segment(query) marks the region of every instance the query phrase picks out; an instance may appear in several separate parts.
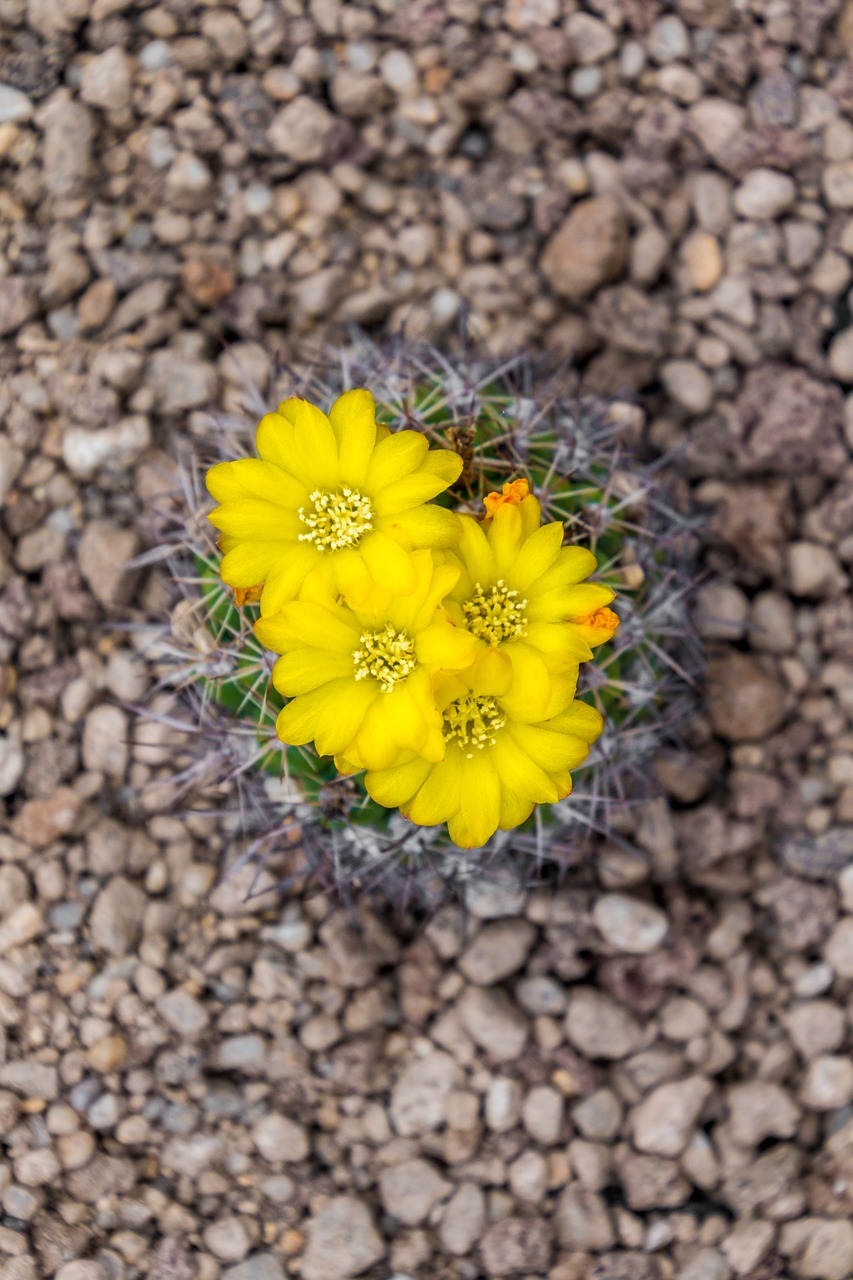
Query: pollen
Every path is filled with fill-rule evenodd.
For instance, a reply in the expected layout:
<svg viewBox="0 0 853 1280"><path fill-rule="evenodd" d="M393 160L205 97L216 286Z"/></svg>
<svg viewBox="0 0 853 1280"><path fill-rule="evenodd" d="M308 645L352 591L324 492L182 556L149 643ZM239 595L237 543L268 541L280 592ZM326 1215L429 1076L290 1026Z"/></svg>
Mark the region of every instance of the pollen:
<svg viewBox="0 0 853 1280"><path fill-rule="evenodd" d="M463 606L468 628L472 633L493 646L525 635L527 619L524 611L528 603L526 599L519 600L517 591L508 588L502 578L496 584L484 590L479 582L475 583L475 593Z"/></svg>
<svg viewBox="0 0 853 1280"><path fill-rule="evenodd" d="M298 508L299 519L307 526L307 530L299 535L299 540L314 543L320 551L336 551L357 545L363 535L373 528L373 512L368 498L347 485L335 491L314 490L310 495L311 508Z"/></svg>
<svg viewBox="0 0 853 1280"><path fill-rule="evenodd" d="M505 726L506 716L493 696L467 694L448 705L444 712L443 734L446 742L456 740L468 759L473 758L473 750L496 744L496 734Z"/></svg>
<svg viewBox="0 0 853 1280"><path fill-rule="evenodd" d="M382 630L363 633L360 637L360 648L353 653L356 681L371 678L378 681L383 692L390 692L398 682L406 678L416 667L414 640L404 630L398 631L389 623Z"/></svg>

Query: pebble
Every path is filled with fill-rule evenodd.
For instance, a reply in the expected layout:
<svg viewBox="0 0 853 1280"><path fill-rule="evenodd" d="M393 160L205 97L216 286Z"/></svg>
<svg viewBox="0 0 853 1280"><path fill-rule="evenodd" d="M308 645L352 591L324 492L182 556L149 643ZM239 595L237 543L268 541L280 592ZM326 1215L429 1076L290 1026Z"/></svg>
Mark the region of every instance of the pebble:
<svg viewBox="0 0 853 1280"><path fill-rule="evenodd" d="M324 158L331 135L336 126L334 117L321 103L310 97L302 95L295 98L277 114L267 132L268 139L277 152L297 164L304 165L320 162Z"/></svg>
<svg viewBox="0 0 853 1280"><path fill-rule="evenodd" d="M613 893L604 895L596 901L593 911L593 921L607 943L619 951L634 954L646 954L655 950L660 946L668 930L668 920L664 913L650 904L624 894Z"/></svg>
<svg viewBox="0 0 853 1280"><path fill-rule="evenodd" d="M833 552L822 544L805 541L789 543L787 550L788 579L792 593L797 597L818 598L837 592L845 587L847 580Z"/></svg>
<svg viewBox="0 0 853 1280"><path fill-rule="evenodd" d="M263 1157L270 1162L298 1163L306 1159L310 1151L310 1141L307 1132L303 1126L285 1116L270 1114L261 1118L252 1130L253 1141Z"/></svg>
<svg viewBox="0 0 853 1280"><path fill-rule="evenodd" d="M556 1145L559 1140L563 1122L564 1100L558 1090L547 1084L533 1087L524 1099L521 1116L523 1125L530 1137L544 1146Z"/></svg>
<svg viewBox="0 0 853 1280"><path fill-rule="evenodd" d="M41 308L37 292L31 280L27 277L13 274L0 277L0 337L14 333L38 315Z"/></svg>
<svg viewBox="0 0 853 1280"><path fill-rule="evenodd" d="M458 1003L459 1018L464 1029L478 1045L497 1061L509 1061L518 1057L526 1044L529 1033L529 1026L525 1016L504 992L474 987L468 987Z"/></svg>
<svg viewBox="0 0 853 1280"><path fill-rule="evenodd" d="M423 1159L413 1159L381 1171L379 1178L379 1190L383 1208L396 1220L408 1226L415 1226L426 1220L433 1209L451 1190L451 1184L442 1178L434 1166Z"/></svg>
<svg viewBox="0 0 853 1280"><path fill-rule="evenodd" d="M80 799L70 788L60 787L48 798L30 800L23 805L12 821L12 834L34 849L43 849L69 833L75 824L80 806Z"/></svg>
<svg viewBox="0 0 853 1280"><path fill-rule="evenodd" d="M308 1224L308 1242L302 1261L301 1273L304 1280L347 1280L362 1273L385 1257L385 1246L374 1225L367 1207L362 1201L350 1196L339 1196L332 1199L312 1217Z"/></svg>
<svg viewBox="0 0 853 1280"><path fill-rule="evenodd" d="M459 968L468 980L476 984L485 986L502 981L520 968L523 964L536 936L536 931L533 925L523 920L501 920L484 926L459 959Z"/></svg>
<svg viewBox="0 0 853 1280"><path fill-rule="evenodd" d="M127 715L117 706L106 703L93 708L86 716L82 741L82 754L85 768L102 773L114 782L119 783L123 780L127 769L129 753L129 723Z"/></svg>
<svg viewBox="0 0 853 1280"><path fill-rule="evenodd" d="M43 113L44 131L44 179L49 192L55 197L66 198L82 194L91 176L93 147L96 129L94 116L86 106L72 98L65 88L56 91L49 100Z"/></svg>
<svg viewBox="0 0 853 1280"><path fill-rule="evenodd" d="M209 1015L203 1004L188 991L181 989L174 989L163 994L157 1001L157 1010L167 1023L182 1039L191 1040L198 1038L205 1030L209 1023Z"/></svg>
<svg viewBox="0 0 853 1280"><path fill-rule="evenodd" d="M734 193L733 201L735 209L742 217L753 219L774 219L790 209L795 203L797 192L794 182L788 175L766 168L759 168L752 171Z"/></svg>
<svg viewBox="0 0 853 1280"><path fill-rule="evenodd" d="M607 282L618 279L627 265L629 250L628 224L620 205L610 196L601 196L579 202L546 246L540 261L540 267L549 285L556 293L573 301L579 301Z"/></svg>
<svg viewBox="0 0 853 1280"><path fill-rule="evenodd" d="M132 414L111 426L95 430L74 426L67 428L62 434L62 454L64 463L73 474L87 478L103 467L108 472L124 472L135 464L151 443L151 431L148 416Z"/></svg>
<svg viewBox="0 0 853 1280"><path fill-rule="evenodd" d="M91 941L94 948L114 956L123 956L130 952L139 938L146 898L141 890L124 876L116 876L109 881L96 898L89 921Z"/></svg>
<svg viewBox="0 0 853 1280"><path fill-rule="evenodd" d="M665 362L661 368L661 380L667 392L679 407L691 414L698 415L707 412L713 401L714 390L712 381L705 371L696 361L688 359L676 359Z"/></svg>
<svg viewBox="0 0 853 1280"><path fill-rule="evenodd" d="M687 1145L695 1125L712 1090L711 1082L703 1077L695 1076L684 1080L666 1083L653 1090L630 1114L634 1144L640 1151L671 1157L679 1156Z"/></svg>
<svg viewBox="0 0 853 1280"><path fill-rule="evenodd" d="M130 104L133 76L132 65L127 55L121 47L114 46L91 58L84 64L80 76L80 93L84 102L107 111L124 111Z"/></svg>
<svg viewBox="0 0 853 1280"><path fill-rule="evenodd" d="M779 728L786 716L781 687L754 659L745 654L733 652L725 656L712 659L706 668L706 693L708 713L715 731L722 738L736 742L760 740Z"/></svg>
<svg viewBox="0 0 853 1280"><path fill-rule="evenodd" d="M244 1225L239 1218L227 1217L209 1225L204 1231L203 1240L205 1245L215 1257L225 1262L238 1262L245 1258L250 1246L250 1241Z"/></svg>
<svg viewBox="0 0 853 1280"><path fill-rule="evenodd" d="M0 124L12 123L19 124L27 122L32 116L34 111L33 105L29 98L12 85L0 83Z"/></svg>
<svg viewBox="0 0 853 1280"><path fill-rule="evenodd" d="M485 1227L486 1213L486 1204L483 1192L474 1182L462 1181L457 1188L444 1209L439 1228L439 1236L443 1249L456 1256L463 1256L469 1253L482 1236Z"/></svg>
<svg viewBox="0 0 853 1280"><path fill-rule="evenodd" d="M234 1266L228 1267L222 1274L224 1280L285 1280L285 1271L281 1258L274 1253L265 1251L253 1255Z"/></svg>
<svg viewBox="0 0 853 1280"><path fill-rule="evenodd" d="M137 552L139 545L138 533L131 529L122 528L111 521L98 519L87 523L79 543L78 556L81 573L96 600L105 607L126 603L133 591L137 577L128 567L128 562Z"/></svg>
<svg viewBox="0 0 853 1280"><path fill-rule="evenodd" d="M792 1137L796 1131L800 1117L800 1110L783 1087L770 1081L751 1081L731 1086L727 1092L730 1122L735 1141L744 1148L754 1148L769 1138L787 1139Z"/></svg>
<svg viewBox="0 0 853 1280"><path fill-rule="evenodd" d="M444 1123L448 1097L460 1080L459 1067L449 1054L433 1052L408 1064L392 1089L389 1110L390 1120L396 1132L403 1137L411 1137L438 1129Z"/></svg>
<svg viewBox="0 0 853 1280"><path fill-rule="evenodd" d="M809 1063L800 1090L800 1099L804 1106L821 1111L827 1111L845 1107L853 1101L853 1064L846 1055L820 1055Z"/></svg>
<svg viewBox="0 0 853 1280"><path fill-rule="evenodd" d="M566 1020L566 1033L570 1043L587 1057L617 1060L625 1057L639 1049L644 1038L641 1027L630 1013L609 996L590 987L575 987L571 993Z"/></svg>
<svg viewBox="0 0 853 1280"><path fill-rule="evenodd" d="M488 1227L480 1242L480 1253L486 1274L490 1277L502 1277L546 1272L550 1262L552 1249L551 1227L547 1220L532 1218L509 1217Z"/></svg>
<svg viewBox="0 0 853 1280"><path fill-rule="evenodd" d="M681 255L684 262L691 287L699 292L706 292L717 284L721 276L723 268L723 255L717 238L708 232L697 230L690 234L681 245Z"/></svg>

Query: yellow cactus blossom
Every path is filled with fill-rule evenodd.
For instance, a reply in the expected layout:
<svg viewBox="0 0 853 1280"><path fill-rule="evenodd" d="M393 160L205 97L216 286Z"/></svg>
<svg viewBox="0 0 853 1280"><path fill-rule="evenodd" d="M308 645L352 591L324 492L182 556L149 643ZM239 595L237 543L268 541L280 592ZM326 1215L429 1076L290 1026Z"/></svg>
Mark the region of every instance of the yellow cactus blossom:
<svg viewBox="0 0 853 1280"><path fill-rule="evenodd" d="M460 475L462 459L445 448L430 450L423 434L408 429L392 433L376 423L373 396L362 388L339 396L328 415L302 399L288 399L261 420L255 436L259 458L220 463L207 472L207 489L219 504L208 518L221 533L221 579L237 591L261 586L261 615L271 615L296 596L309 573L316 570L356 609L414 591L418 579L412 555L413 549L451 546L458 537L458 516L429 502Z"/></svg>
<svg viewBox="0 0 853 1280"><path fill-rule="evenodd" d="M409 595L396 597L389 606L367 613L340 604L320 574L311 573L298 599L285 605L276 614L257 620L255 631L262 644L281 655L273 669L273 684L279 692L292 699L277 716L277 734L283 742L299 746L314 740L318 753L342 756L343 771L387 768L412 751L433 762L443 758L442 718L432 690L431 675L438 669L466 668L473 660L476 642L469 633L454 626L440 608L440 602L459 576L459 568L448 564L436 566L428 549L412 553L417 583Z"/></svg>
<svg viewBox="0 0 853 1280"><path fill-rule="evenodd" d="M439 763L414 756L391 768L366 773L365 782L368 793L379 805L397 808L417 825L432 826L446 821L450 837L462 848L480 847L499 829L508 830L527 820L537 803L553 803L571 793L570 770L582 762L603 727L602 717L594 707L575 699L577 667L573 675L564 674L549 681L549 696L543 711L532 708L528 699L514 687L510 693L497 692L491 682L475 673L438 675L435 690L442 713L446 753Z"/></svg>
<svg viewBox="0 0 853 1280"><path fill-rule="evenodd" d="M478 640L477 668L485 678L486 671L497 692L519 689L540 712L549 699L551 677L592 658L592 647L611 637L620 620L607 606L615 595L609 587L582 581L597 567L593 553L577 546L563 547L563 524L557 521L540 526L540 506L522 479L503 486L503 493L486 495L487 518L480 522L462 515L462 532L458 546L446 554L449 562L461 564L462 572L445 605L458 625L466 627Z"/></svg>

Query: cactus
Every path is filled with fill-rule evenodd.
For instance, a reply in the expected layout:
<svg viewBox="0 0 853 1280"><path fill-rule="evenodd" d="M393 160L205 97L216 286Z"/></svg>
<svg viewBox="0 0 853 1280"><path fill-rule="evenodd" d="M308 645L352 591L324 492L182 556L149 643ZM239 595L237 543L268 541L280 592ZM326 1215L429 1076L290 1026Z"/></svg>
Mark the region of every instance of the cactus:
<svg viewBox="0 0 853 1280"><path fill-rule="evenodd" d="M687 617L691 524L674 506L660 474L672 460L640 461L642 414L632 406L564 391L556 378L543 380L525 357L498 365L398 343L381 349L360 337L338 357L312 363L300 376L276 374L268 398L249 386L246 420L218 417L183 461L185 503L163 545L150 558L167 560L179 597L157 647L162 684L182 691L198 723L191 740L194 758L176 781L184 788L239 780L240 823L249 839L245 857L263 860L286 839L289 869L337 892L374 890L399 902L429 902L471 879L509 869L529 879L550 865L562 868L581 856L591 836L612 830L613 810L644 794L651 758L689 710L698 660ZM564 521L567 541L589 546L599 559L597 579L615 587L621 626L614 640L581 668L580 694L600 708L607 727L565 801L538 809L522 828L496 834L482 849L460 850L450 843L444 828L420 828L369 799L358 777L340 778L331 760L319 758L311 747L284 747L275 736L275 718L283 703L269 679L273 659L252 634L258 606L238 603L219 579L216 534L204 517L203 471L216 460L249 454L256 417L289 393L325 406L350 385L369 387L377 403L377 417L394 427L410 427L459 452L465 465L457 484L438 501L479 516L484 495L512 477L525 476L542 504L543 519Z"/></svg>

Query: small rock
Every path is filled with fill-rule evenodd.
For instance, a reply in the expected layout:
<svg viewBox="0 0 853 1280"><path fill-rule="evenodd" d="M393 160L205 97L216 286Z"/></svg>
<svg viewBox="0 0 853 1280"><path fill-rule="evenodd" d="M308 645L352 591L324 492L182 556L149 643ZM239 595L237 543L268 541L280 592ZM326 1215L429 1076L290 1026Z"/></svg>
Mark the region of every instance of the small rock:
<svg viewBox="0 0 853 1280"><path fill-rule="evenodd" d="M203 1231L203 1240L205 1245L215 1257L225 1262L238 1262L245 1258L251 1243L245 1228L238 1217L225 1217L213 1223ZM272 1255L268 1255L279 1266L279 1272L283 1277L283 1269L279 1260ZM257 1278L257 1264L250 1274L253 1280ZM257 1263L258 1254L252 1261ZM244 1270L244 1274L248 1280L248 1276Z"/></svg>
<svg viewBox="0 0 853 1280"><path fill-rule="evenodd" d="M90 919L91 942L94 948L114 956L126 955L132 950L140 935L143 913L147 902L145 894L135 885L123 876L116 876L101 891L95 900Z"/></svg>
<svg viewBox="0 0 853 1280"><path fill-rule="evenodd" d="M593 910L593 920L606 942L620 951L632 954L646 954L658 948L666 935L668 928L668 920L664 913L657 908L639 899L622 894L615 893L605 895L598 899Z"/></svg>
<svg viewBox="0 0 853 1280"><path fill-rule="evenodd" d="M554 1213L554 1223L558 1241L563 1248L570 1250L598 1251L612 1248L615 1242L615 1234L609 1212L603 1200L598 1194L575 1183L570 1183L563 1190L557 1202Z"/></svg>
<svg viewBox="0 0 853 1280"><path fill-rule="evenodd" d="M792 207L795 202L797 193L794 181L787 175L771 169L757 168L750 173L735 192L733 200L736 211L743 217L751 219L774 219Z"/></svg>
<svg viewBox="0 0 853 1280"><path fill-rule="evenodd" d="M434 1052L423 1058L414 1060L405 1069L392 1090L389 1110L391 1122L396 1132L403 1137L411 1137L438 1129L444 1123L448 1096L459 1082L459 1067L449 1054Z"/></svg>
<svg viewBox="0 0 853 1280"><path fill-rule="evenodd" d="M754 659L742 653L733 652L725 656L712 659L706 668L706 705L714 729L719 736L734 742L754 741L764 738L776 730L785 718L785 709L781 687Z"/></svg>
<svg viewBox="0 0 853 1280"><path fill-rule="evenodd" d="M814 1059L808 1066L800 1091L800 1099L804 1105L819 1111L828 1111L847 1106L853 1099L853 1064L847 1057L840 1055L823 1055Z"/></svg>
<svg viewBox="0 0 853 1280"><path fill-rule="evenodd" d="M637 1050L643 1042L642 1029L632 1015L609 996L591 987L576 987L572 990L566 1021L566 1034L571 1044L589 1058L620 1059Z"/></svg>
<svg viewBox="0 0 853 1280"><path fill-rule="evenodd" d="M759 1145L767 1138L791 1138L797 1130L801 1111L781 1086L769 1081L750 1081L731 1087L727 1092L727 1100L732 1131L735 1141L740 1145L750 1149Z"/></svg>
<svg viewBox="0 0 853 1280"><path fill-rule="evenodd" d="M736 1224L729 1235L722 1241L722 1250L730 1264L738 1276L744 1276L754 1271L767 1255L772 1247L775 1234L775 1224L758 1219L746 1219Z"/></svg>
<svg viewBox="0 0 853 1280"><path fill-rule="evenodd" d="M157 1010L172 1029L180 1034L183 1039L195 1039L205 1030L209 1022L209 1016L203 1004L188 991L181 989L174 989L163 994L157 1001Z"/></svg>
<svg viewBox="0 0 853 1280"><path fill-rule="evenodd" d="M459 1016L464 1028L474 1041L497 1061L507 1061L518 1057L525 1045L529 1032L527 1020L523 1014L504 992L473 987L468 987L460 999L458 1006Z"/></svg>
<svg viewBox="0 0 853 1280"><path fill-rule="evenodd" d="M107 520L93 520L86 525L79 545L78 558L82 575L98 602L107 607L127 602L133 591L138 576L128 568L128 562L137 552L139 544L137 533L131 529L124 529Z"/></svg>
<svg viewBox="0 0 853 1280"><path fill-rule="evenodd" d="M105 1036L90 1047L87 1055L89 1063L93 1070L102 1075L117 1070L123 1063L127 1055L127 1044L123 1037L119 1035Z"/></svg>
<svg viewBox="0 0 853 1280"><path fill-rule="evenodd" d="M827 202L831 208L849 209L853 207L853 159L849 159L834 163L830 163L824 168L822 176L823 189Z"/></svg>
<svg viewBox="0 0 853 1280"><path fill-rule="evenodd" d="M36 287L31 278L20 275L7 275L0 278L0 337L13 333L37 316L40 311L40 304Z"/></svg>
<svg viewBox="0 0 853 1280"><path fill-rule="evenodd" d="M253 1255L234 1266L227 1268L222 1274L224 1280L285 1280L285 1270L281 1259L275 1254L271 1252L261 1252Z"/></svg>
<svg viewBox="0 0 853 1280"><path fill-rule="evenodd" d="M805 1250L795 1266L796 1273L807 1280L847 1280L853 1273L853 1225L848 1221L815 1219L813 1228L810 1232Z"/></svg>
<svg viewBox="0 0 853 1280"><path fill-rule="evenodd" d="M335 118L320 102L302 94L294 99L278 113L267 131L267 136L275 151L296 163L303 165L321 162L325 156L330 139L336 128Z"/></svg>
<svg viewBox="0 0 853 1280"><path fill-rule="evenodd" d="M48 1147L25 1152L15 1160L15 1180L24 1186L41 1186L55 1181L60 1173L60 1163L54 1151Z"/></svg>
<svg viewBox="0 0 853 1280"><path fill-rule="evenodd" d="M824 957L827 963L833 970L837 977L844 979L853 978L853 917L844 917L838 922L826 943L824 950Z"/></svg>
<svg viewBox="0 0 853 1280"><path fill-rule="evenodd" d="M34 903L24 902L14 909L8 917L0 923L0 955L4 955L14 948L22 946L38 937L44 928L42 913Z"/></svg>
<svg viewBox="0 0 853 1280"><path fill-rule="evenodd" d="M58 1073L56 1068L30 1059L20 1059L0 1065L0 1086L8 1088L25 1097L47 1101L54 1101L58 1096L59 1090Z"/></svg>
<svg viewBox="0 0 853 1280"><path fill-rule="evenodd" d="M836 557L830 549L822 544L806 541L790 543L787 549L788 577L791 591L796 596L811 598L820 598L844 589L847 580Z"/></svg>
<svg viewBox="0 0 853 1280"><path fill-rule="evenodd" d="M573 209L564 223L547 244L540 261L540 267L550 287L560 295L578 302L603 284L619 278L627 264L629 245L627 221L621 207L612 197L604 196L584 200Z"/></svg>
<svg viewBox="0 0 853 1280"><path fill-rule="evenodd" d="M694 608L694 620L700 635L705 639L737 640L743 634L749 611L749 602L744 592L733 584L722 581L713 581L698 591Z"/></svg>
<svg viewBox="0 0 853 1280"><path fill-rule="evenodd" d="M83 427L71 426L64 431L62 437L62 453L65 464L73 474L85 477L102 468L109 472L124 472L136 462L151 442L151 433L149 420L145 415L137 414L122 419L113 425L102 429L90 430Z"/></svg>
<svg viewBox="0 0 853 1280"><path fill-rule="evenodd" d="M631 1113L633 1139L637 1148L644 1152L673 1157L680 1155L688 1144L695 1124L711 1092L711 1084L706 1078L695 1076L684 1080L668 1082L653 1090Z"/></svg>
<svg viewBox="0 0 853 1280"><path fill-rule="evenodd" d="M206 208L210 203L214 184L213 173L202 158L190 152L182 152L175 157L170 166L166 178L166 195L171 206L176 210L188 213L197 212ZM155 357L170 354L166 352L157 352Z"/></svg>
<svg viewBox="0 0 853 1280"><path fill-rule="evenodd" d="M385 1246L374 1226L368 1208L359 1200L350 1196L340 1196L332 1199L311 1219L307 1227L308 1243L302 1262L301 1274L304 1280L347 1280L362 1273L385 1257Z"/></svg>
<svg viewBox="0 0 853 1280"><path fill-rule="evenodd" d="M813 378L804 371L777 364L762 364L748 371L736 405L734 426L739 448L739 462L744 469L770 472L787 476L800 473L817 471L834 478L848 460L841 439L843 413L841 393L836 385Z"/></svg>
<svg viewBox="0 0 853 1280"><path fill-rule="evenodd" d="M34 849L45 848L71 831L77 818L80 805L79 797L68 788L59 788L54 794L44 799L35 799L27 802L12 821L12 834Z"/></svg>
<svg viewBox="0 0 853 1280"><path fill-rule="evenodd" d="M257 1122L252 1131L253 1141L263 1157L270 1162L298 1163L306 1159L310 1152L310 1141L307 1132L303 1126L284 1116L276 1114L270 1114L263 1117Z"/></svg>
<svg viewBox="0 0 853 1280"><path fill-rule="evenodd" d="M485 1117L488 1128L494 1132L503 1133L514 1127L520 1116L522 1101L521 1089L517 1080L501 1077L491 1080L485 1099Z"/></svg>
<svg viewBox="0 0 853 1280"><path fill-rule="evenodd" d="M705 231L698 230L691 233L681 246L681 253L691 287L700 292L704 292L714 287L719 280L722 273L723 261L721 249L717 238Z"/></svg>
<svg viewBox="0 0 853 1280"><path fill-rule="evenodd" d="M486 1207L483 1191L473 1182L463 1182L457 1189L445 1208L439 1228L439 1234L443 1249L456 1256L462 1256L470 1252L482 1235L485 1227Z"/></svg>
<svg viewBox="0 0 853 1280"><path fill-rule="evenodd" d="M215 397L217 386L217 376L214 366L204 361L188 358L168 349L154 352L149 365L148 381L154 394L156 405L163 414L180 414L190 409L209 405Z"/></svg>
<svg viewBox="0 0 853 1280"><path fill-rule="evenodd" d="M114 46L88 60L83 66L80 76L80 93L84 102L107 111L123 111L130 105L133 74L131 61L120 46Z"/></svg>
<svg viewBox="0 0 853 1280"><path fill-rule="evenodd" d="M55 1274L55 1280L108 1280L108 1273L102 1264L93 1259L67 1262L58 1269Z"/></svg>
<svg viewBox="0 0 853 1280"><path fill-rule="evenodd" d="M469 981L484 986L499 982L518 970L523 964L536 936L535 927L527 921L507 919L488 924L481 930L459 959L459 967Z"/></svg>
<svg viewBox="0 0 853 1280"><path fill-rule="evenodd" d="M807 1001L791 1009L783 1018L785 1027L800 1055L808 1061L823 1054L832 1054L842 1046L846 1035L847 1020L843 1009L829 999L816 999Z"/></svg>
<svg viewBox="0 0 853 1280"><path fill-rule="evenodd" d="M548 1085L534 1086L525 1098L522 1109L522 1122L530 1137L545 1146L557 1145L562 1128L564 1104L562 1095L553 1087Z"/></svg>
<svg viewBox="0 0 853 1280"><path fill-rule="evenodd" d="M29 120L34 112L33 104L27 96L9 84L0 84L0 125L8 123L22 124Z"/></svg>
<svg viewBox="0 0 853 1280"><path fill-rule="evenodd" d="M93 708L86 717L82 741L82 754L85 767L90 770L102 773L114 782L119 783L123 780L127 768L129 752L128 743L128 718L119 707L106 703Z"/></svg>
<svg viewBox="0 0 853 1280"><path fill-rule="evenodd" d="M92 113L81 103L72 98L68 90L63 88L52 95L44 112L44 179L49 192L55 197L71 197L84 193L91 177L92 165L92 152L95 134L95 123Z"/></svg>
<svg viewBox="0 0 853 1280"><path fill-rule="evenodd" d="M552 1243L550 1223L540 1218L508 1217L488 1227L480 1243L480 1249L484 1268L488 1276L502 1277L546 1272L551 1259Z"/></svg>
<svg viewBox="0 0 853 1280"><path fill-rule="evenodd" d="M661 368L661 379L666 390L679 406L688 412L697 415L707 412L713 401L714 390L712 381L703 368L695 361L688 359L667 360Z"/></svg>
<svg viewBox="0 0 853 1280"><path fill-rule="evenodd" d="M450 1185L439 1174L433 1165L422 1159L412 1159L401 1164L382 1170L379 1177L380 1198L386 1212L403 1224L410 1226L418 1225L428 1217L433 1208L448 1192Z"/></svg>
<svg viewBox="0 0 853 1280"><path fill-rule="evenodd" d="M215 261L202 259L190 259L182 267L181 282L188 293L200 307L213 307L224 301L234 290L236 283L233 272Z"/></svg>

